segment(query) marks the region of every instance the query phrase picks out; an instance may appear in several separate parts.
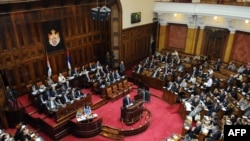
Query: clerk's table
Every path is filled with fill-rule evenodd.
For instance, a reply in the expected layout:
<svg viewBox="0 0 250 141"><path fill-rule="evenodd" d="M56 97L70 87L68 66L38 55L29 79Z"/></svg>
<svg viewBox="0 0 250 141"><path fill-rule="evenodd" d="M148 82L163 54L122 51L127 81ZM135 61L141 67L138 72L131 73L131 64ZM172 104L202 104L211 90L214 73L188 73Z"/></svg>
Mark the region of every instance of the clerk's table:
<svg viewBox="0 0 250 141"><path fill-rule="evenodd" d="M98 135L101 131L102 126L103 118L98 116L97 114L91 114L89 115L83 115L75 118L71 120L71 133L75 136L79 137L86 138L92 137Z"/></svg>

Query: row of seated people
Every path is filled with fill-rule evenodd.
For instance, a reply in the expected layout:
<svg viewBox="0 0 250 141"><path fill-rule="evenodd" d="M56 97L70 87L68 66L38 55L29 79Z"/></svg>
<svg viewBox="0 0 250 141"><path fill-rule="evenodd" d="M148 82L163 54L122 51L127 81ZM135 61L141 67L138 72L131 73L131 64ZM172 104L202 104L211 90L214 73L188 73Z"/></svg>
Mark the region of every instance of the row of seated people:
<svg viewBox="0 0 250 141"><path fill-rule="evenodd" d="M0 129L0 140L3 141L15 141L15 139L12 134L5 131L5 129Z"/></svg>
<svg viewBox="0 0 250 141"><path fill-rule="evenodd" d="M96 63L91 63L86 67L87 66L82 66L82 71L79 71L79 69L75 67L74 71L69 70L68 72L60 73L59 73L58 77L57 75L51 76L53 77L48 77L45 84L44 84L40 82L39 83L27 86L27 88L30 92L33 97L36 96L40 96L37 100L37 105L40 112L44 112L44 110L49 111L49 113L53 113L53 111L57 111L59 108L64 107L69 103L72 103L73 101L83 97L87 95L85 93L84 95L78 87L74 88L71 84L70 81L75 78L81 76L89 83L89 85L93 86L93 83L97 83L97 86L100 90L100 88L104 88L124 78L124 73L119 73L117 69L113 71L106 66L104 70L100 64L98 60Z"/></svg>
<svg viewBox="0 0 250 141"><path fill-rule="evenodd" d="M216 111L219 109L223 109L224 113L230 115L235 109L239 110L243 110L243 114L239 114L239 119L243 115L247 115L243 117L250 118L247 114L249 107L249 97L250 93L249 88L249 79L242 79L242 76L249 77L248 75L241 73L232 73L236 75L230 75L225 81L225 85L221 85L220 81L223 80L215 76L213 72L217 72L216 66L212 67L207 61L203 61L202 63L197 66L194 66L190 72L185 70L184 71L184 75L179 75L171 78L177 78L175 79L169 80L165 88L167 88L173 92L176 92L182 98L186 96L185 92L190 93L196 95L201 95L205 94L206 95L211 93L214 98L215 103L218 102L217 104L212 103L211 105L206 107L207 113L208 115L212 115L213 112L217 115ZM171 62L175 62L170 60L170 63L165 63L165 66L175 66ZM185 62L179 60L178 57L172 56L170 57L177 58L176 62ZM237 98L240 94L244 98L241 100ZM139 69L136 69L134 72L141 73ZM230 98L236 99L236 102L232 102ZM174 72L179 69L172 69L172 73L176 73ZM214 90L215 96L214 96L212 90L215 88L219 88ZM197 103L200 103L200 98L197 98ZM143 62L138 66L142 67ZM226 91L220 90L221 89L226 89ZM204 92L200 91L204 88ZM150 58L155 58L154 56ZM197 107L196 105L192 107ZM177 53L172 53L175 54ZM205 60L207 59L202 59ZM209 102L209 97L208 100ZM189 60L185 58L187 60Z"/></svg>
<svg viewBox="0 0 250 141"><path fill-rule="evenodd" d="M39 87L35 85L32 85L32 89L31 96L35 103L37 107L39 112L42 113L44 112L48 114L52 114L60 108L68 106L66 105L72 103L75 101L87 96L87 94L82 93L81 89L79 88L70 87L68 81L64 82L66 83L55 83L55 85L47 86L44 85Z"/></svg>
<svg viewBox="0 0 250 141"><path fill-rule="evenodd" d="M189 78L183 79L179 77L178 76L176 82L171 82L168 84L172 84L174 83L175 87L169 87L169 90L175 91L183 94L183 88L187 90L193 94L197 95L196 100L192 101L190 105L192 105L193 109L190 113L193 116L200 112L203 106L206 110L207 112L207 116L218 116L217 113L221 108L224 111L223 116L229 116L233 112L233 108L234 108L236 104L237 106L240 110L244 111L242 115L244 115L237 118L240 122L234 123L237 124L247 124L249 125L250 116L249 87L249 81L243 81L245 82L240 81L240 83L233 83L232 79L233 80L237 81L237 77L233 76L233 77L228 78L228 79L226 87L221 87L219 83L218 82L218 78L213 78L212 83L215 87L213 92L206 93L202 92L198 92L198 96L197 93L197 87L202 83L195 83L196 78ZM212 124L213 126L209 128L206 138L208 140L215 140L220 138L220 133L222 133L221 129L222 125L218 124L218 119L216 124ZM194 129L192 128L186 136L188 141L189 139L190 141L190 137L195 138L197 138L198 133L196 133L196 136L190 135L194 133ZM210 94L213 98L215 102L212 102L210 97L207 97L205 101L203 102L201 97L203 97L203 95L208 95ZM192 82L194 84L189 87L187 82ZM218 135L216 131L216 133L211 133L214 129L215 128L217 132L218 130ZM231 101L231 98L236 99L235 103ZM210 75L214 73L208 72ZM219 91L218 88L223 88ZM241 98L236 98L240 96L241 94ZM212 71L216 71L214 68ZM235 116L237 115L232 114Z"/></svg>
<svg viewBox="0 0 250 141"><path fill-rule="evenodd" d="M75 68L74 71L69 70L69 72L68 73L64 73L64 75L60 74L59 75L58 80L60 83L63 79L63 82L67 81L67 78L70 79L70 80L75 78L76 77L83 76L83 83L87 85L84 86L91 87L93 86L93 83L97 82L99 88L105 87L115 82L120 80L120 79L125 77L123 72L122 74L118 69L111 70L107 64L103 70L103 67L99 65L100 66L95 67L91 67L91 69L86 69L86 67L84 66L82 66L82 70L79 70L79 68ZM66 74L66 78L65 77L65 76ZM57 83L57 80L56 81Z"/></svg>
<svg viewBox="0 0 250 141"><path fill-rule="evenodd" d="M5 129L0 129L0 140L3 141L43 141L44 139L36 133L34 132L28 127L24 124L23 123L19 123L18 125L17 123L15 134L9 133L4 130Z"/></svg>

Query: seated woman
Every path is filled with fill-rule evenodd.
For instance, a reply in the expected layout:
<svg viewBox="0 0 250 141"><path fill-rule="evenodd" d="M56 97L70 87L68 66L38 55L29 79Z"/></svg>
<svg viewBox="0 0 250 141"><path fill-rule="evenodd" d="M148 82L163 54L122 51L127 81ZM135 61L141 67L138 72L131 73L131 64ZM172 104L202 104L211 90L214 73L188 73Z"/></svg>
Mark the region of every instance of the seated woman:
<svg viewBox="0 0 250 141"><path fill-rule="evenodd" d="M86 104L85 104L84 108L84 112L86 116L87 116L91 115L91 107Z"/></svg>

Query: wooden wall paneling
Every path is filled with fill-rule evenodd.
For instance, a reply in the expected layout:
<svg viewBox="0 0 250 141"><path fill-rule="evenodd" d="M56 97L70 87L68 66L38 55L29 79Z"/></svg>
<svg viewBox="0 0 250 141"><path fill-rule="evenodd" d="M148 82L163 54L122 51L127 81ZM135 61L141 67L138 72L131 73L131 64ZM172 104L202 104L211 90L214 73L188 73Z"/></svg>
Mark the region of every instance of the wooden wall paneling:
<svg viewBox="0 0 250 141"><path fill-rule="evenodd" d="M72 26L76 26L74 25L72 25L71 20L72 20L71 17L73 15L72 11L70 7L66 7L64 10L67 17L66 20L66 28L68 29L67 32L68 34L65 36L71 36L74 34L72 32L74 31L71 30Z"/></svg>
<svg viewBox="0 0 250 141"><path fill-rule="evenodd" d="M69 30L71 29L69 28L68 27L67 22L67 18L65 17L62 19L61 20L62 30L64 37L68 37L69 36L69 32L71 32Z"/></svg>
<svg viewBox="0 0 250 141"><path fill-rule="evenodd" d="M10 54L6 54L4 57L3 55L5 63L6 66L4 67L8 68L12 67L14 64L14 62L12 56Z"/></svg>
<svg viewBox="0 0 250 141"><path fill-rule="evenodd" d="M85 64L85 58L84 53L85 49L84 48L86 47L82 46L81 45L80 52L79 50L80 54L81 58L80 56L81 60L80 61L81 63L80 64L81 66Z"/></svg>
<svg viewBox="0 0 250 141"><path fill-rule="evenodd" d="M25 83L25 81L24 74L28 72L25 72L25 68L24 65L18 65L17 67L16 65L14 69L13 67L14 73L11 77L15 77L15 82L14 82L16 86L16 88L15 88L18 92L19 94L23 94L22 87Z"/></svg>
<svg viewBox="0 0 250 141"><path fill-rule="evenodd" d="M85 47L84 48L84 53L86 64L92 61L92 54L93 50L92 52L92 46L87 46Z"/></svg>
<svg viewBox="0 0 250 141"><path fill-rule="evenodd" d="M81 45L78 49L78 55L79 53L78 57L77 66L82 66L84 61L83 58L84 58L83 55L83 46Z"/></svg>
<svg viewBox="0 0 250 141"><path fill-rule="evenodd" d="M82 44L78 49L79 56L78 57L79 61L78 59L77 64L78 67L83 65L83 60L82 49L83 51L82 47L83 49Z"/></svg>
<svg viewBox="0 0 250 141"><path fill-rule="evenodd" d="M59 53L55 58L56 62L57 70L58 73L63 71L68 70L67 59L66 51L63 51Z"/></svg>
<svg viewBox="0 0 250 141"><path fill-rule="evenodd" d="M36 41L37 43L37 35L35 31L35 24L33 18L32 13L27 13L23 16L25 16L25 21L30 21L26 23L27 35L29 36L27 36L29 43L29 45L34 45L35 43Z"/></svg>
<svg viewBox="0 0 250 141"><path fill-rule="evenodd" d="M27 32L28 29L26 28L28 28L26 24L27 24L25 21L24 13L20 13L19 15L20 21L21 19L21 23L20 28L22 28L18 30L21 30L22 35L21 33L21 38L23 38L24 44L23 46L28 46L29 44L28 38L32 38L30 37L29 36Z"/></svg>
<svg viewBox="0 0 250 141"><path fill-rule="evenodd" d="M4 65L3 57L0 55L0 70L2 70Z"/></svg>
<svg viewBox="0 0 250 141"><path fill-rule="evenodd" d="M72 26L70 27L72 27L73 35L75 35L79 34L78 29L78 23L77 19L78 17L78 13L76 11L76 7L74 6L71 7L72 13L72 14L71 18L72 16L71 20L72 18L71 22Z"/></svg>
<svg viewBox="0 0 250 141"><path fill-rule="evenodd" d="M43 81L44 79L45 77L46 79L48 72L47 74L48 70L47 65L45 59L45 57L42 58L44 59L40 59L34 60L33 65L32 64L33 68L32 69L34 70L35 78L35 82ZM53 69L52 72L54 75Z"/></svg>
<svg viewBox="0 0 250 141"><path fill-rule="evenodd" d="M82 6L76 6L76 14L77 12L76 20L78 24L77 26L78 28L78 34L80 34L84 33L83 30L83 25L84 21L83 23L84 19L83 12L82 13L83 10L81 9L86 9L81 7Z"/></svg>
<svg viewBox="0 0 250 141"><path fill-rule="evenodd" d="M19 23L21 23L17 21L15 17L19 15L16 13L12 13L11 15L11 19L14 32L12 33L14 33L13 36L15 36L17 46L20 46L20 40L19 42L20 39L18 35L18 32L16 28L16 24Z"/></svg>
<svg viewBox="0 0 250 141"><path fill-rule="evenodd" d="M29 77L29 82L26 82L27 86L29 84L35 83L33 82L36 82L35 70L33 69L34 67L34 62L37 63L35 60L37 59L35 59L29 62L29 68L28 68L30 72Z"/></svg>
<svg viewBox="0 0 250 141"><path fill-rule="evenodd" d="M15 65L22 64L23 60L23 58L21 57L23 57L22 53L15 52L13 53L12 54L13 65L12 63L13 67Z"/></svg>
<svg viewBox="0 0 250 141"><path fill-rule="evenodd" d="M78 62L77 64L78 60L78 54L79 56L78 50L76 47L75 49L71 49L69 52L71 60L71 66L73 70L76 65L77 67Z"/></svg>
<svg viewBox="0 0 250 141"><path fill-rule="evenodd" d="M24 44L24 39L22 35L22 27L21 23L17 23L16 26L15 30L16 28L16 35L18 38L19 43L18 41L19 45L18 43L19 46L24 46L25 42Z"/></svg>
<svg viewBox="0 0 250 141"><path fill-rule="evenodd" d="M3 31L5 38L4 38L6 43L7 49L10 50L14 48L16 48L15 39L16 38L12 38L15 36L11 35L14 33L11 22L10 16L9 14L7 15L2 19L4 19L3 23L6 23L3 25L5 25L3 29Z"/></svg>
<svg viewBox="0 0 250 141"><path fill-rule="evenodd" d="M7 48L5 38L4 32L0 32L0 50L1 52L5 50L7 50ZM0 24L0 31L4 31L4 24ZM3 18L1 17L4 17L0 15L0 23L3 23Z"/></svg>

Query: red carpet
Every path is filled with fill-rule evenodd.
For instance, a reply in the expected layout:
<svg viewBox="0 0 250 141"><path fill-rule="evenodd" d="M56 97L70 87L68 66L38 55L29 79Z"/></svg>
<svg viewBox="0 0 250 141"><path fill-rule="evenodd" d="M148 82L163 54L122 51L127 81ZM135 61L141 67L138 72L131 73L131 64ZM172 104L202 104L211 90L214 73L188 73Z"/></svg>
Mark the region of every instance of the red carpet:
<svg viewBox="0 0 250 141"><path fill-rule="evenodd" d="M160 141L164 140L169 136L170 136L174 133L181 133L182 129L183 123L178 112L179 105L170 105L159 98L162 96L162 91L156 89L150 88L151 98L150 102L144 104L145 107L151 111L152 115L151 125L149 127L146 131L138 135L124 137L124 141L143 141L141 140L150 141ZM122 104L122 98L114 101L111 101L105 105L98 109L93 111L94 112L103 117L103 124L109 126L120 129L126 130L138 127L142 123L138 122L132 126L127 126L120 121L120 108ZM93 141L108 141L112 140L98 135L98 136L91 138L79 138L69 135L60 140L62 141L78 141L82 140ZM83 89L82 92L93 94L92 95L92 99L93 103L97 103L98 101L102 100L99 95L96 95L91 93L91 89ZM38 134L43 137L47 141L53 141L46 135L40 131ZM28 105L26 104L28 97L24 95L21 100L23 105ZM131 94L130 93L132 99L137 92L136 88ZM31 111L35 110L31 107L26 110ZM13 133L14 133L15 129L7 129Z"/></svg>
<svg viewBox="0 0 250 141"><path fill-rule="evenodd" d="M94 104L100 102L102 100L103 100L100 96L99 94L96 94L91 91L91 88L87 88L89 89L82 89L82 92L87 94L91 94L92 96L92 103Z"/></svg>
<svg viewBox="0 0 250 141"><path fill-rule="evenodd" d="M178 105L170 106L169 104L154 96L151 96L151 100L149 103L145 103L145 107L151 111L152 113L152 119L151 124L148 129L144 132L138 135L130 136L124 138L124 141L160 141L164 140L169 136L170 136L174 133L181 133L183 124L179 114L175 112L178 111L179 106ZM112 102L112 101L98 109L92 112L94 112L98 114L98 115L103 117L103 124L109 126L116 128L127 130L132 128L132 126L127 126L123 124L119 121L120 115L120 108L122 104L122 99L118 99L118 100ZM96 136L96 137L86 139L86 140L91 141L101 141L112 140L110 139L106 139L100 136ZM70 135L62 139L62 141L66 141L68 140L75 141L82 140ZM140 125L140 120L137 124L133 125L133 129ZM132 98L136 93L135 89L130 95L131 95ZM173 123L174 120L174 125Z"/></svg>
<svg viewBox="0 0 250 141"><path fill-rule="evenodd" d="M149 87L151 88L149 90L151 94L156 96L160 98L163 96L163 92L160 90L153 88Z"/></svg>

